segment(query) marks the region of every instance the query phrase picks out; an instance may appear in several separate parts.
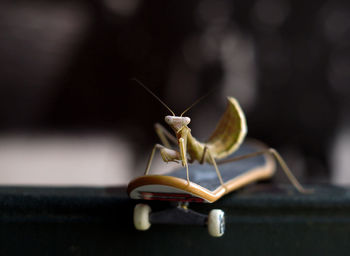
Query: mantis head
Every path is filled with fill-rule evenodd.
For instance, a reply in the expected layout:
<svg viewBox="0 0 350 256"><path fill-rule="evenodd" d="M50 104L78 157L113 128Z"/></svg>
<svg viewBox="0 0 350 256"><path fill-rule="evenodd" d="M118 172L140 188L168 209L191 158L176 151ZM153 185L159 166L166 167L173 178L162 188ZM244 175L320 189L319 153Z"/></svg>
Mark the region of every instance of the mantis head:
<svg viewBox="0 0 350 256"><path fill-rule="evenodd" d="M165 117L165 122L176 132L180 130L185 126L186 126L190 123L191 119L189 117L175 116L171 116L169 115Z"/></svg>

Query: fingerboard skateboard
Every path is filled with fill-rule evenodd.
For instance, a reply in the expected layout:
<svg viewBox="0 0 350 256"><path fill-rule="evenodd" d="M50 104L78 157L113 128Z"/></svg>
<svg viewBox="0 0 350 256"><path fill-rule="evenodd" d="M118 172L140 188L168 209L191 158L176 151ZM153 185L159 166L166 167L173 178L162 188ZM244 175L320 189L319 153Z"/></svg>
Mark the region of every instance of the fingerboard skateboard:
<svg viewBox="0 0 350 256"><path fill-rule="evenodd" d="M271 155L265 154L233 162L226 162L229 159L263 150L267 148L262 144L258 142L249 142L243 144L236 152L225 159L218 166L223 180L223 184L221 184L213 166L209 164L193 164L189 165L190 184L187 181L185 168L178 168L164 175L146 175L138 177L130 182L127 189L130 198L135 199L165 201L175 202L179 205L173 209L158 213L152 213L148 205L144 204L140 204L135 208L134 217L135 228L143 230L145 227L138 226L137 222L142 224L142 220L146 220L146 227L149 228L150 224L160 223L187 224L194 224L207 225L211 235L216 236L221 236L224 231L224 213L220 210L215 209L208 216L199 214L188 209L188 203L213 203L218 200L226 194L231 193L246 185L272 177L275 171L275 161ZM215 222L214 231L210 232L210 222Z"/></svg>

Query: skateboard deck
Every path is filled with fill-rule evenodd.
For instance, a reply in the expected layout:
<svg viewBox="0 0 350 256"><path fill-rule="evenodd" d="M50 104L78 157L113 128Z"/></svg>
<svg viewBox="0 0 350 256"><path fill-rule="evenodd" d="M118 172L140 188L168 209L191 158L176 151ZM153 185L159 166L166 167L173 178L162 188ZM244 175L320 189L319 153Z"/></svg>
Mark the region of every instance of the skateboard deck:
<svg viewBox="0 0 350 256"><path fill-rule="evenodd" d="M248 184L261 180L269 178L274 175L275 169L275 163L274 159L271 155L266 154L232 162L222 163L218 162L218 167L222 176L224 187L220 182L216 173L213 165L207 164L199 164L197 163L189 165L189 172L190 184L188 184L186 177L186 172L185 168L178 168L164 175L146 175L138 177L130 182L127 189L128 195L133 199L168 201L185 202L189 202L212 203L219 199L226 194L238 189ZM224 160L264 150L266 146L259 142L246 142L233 154Z"/></svg>

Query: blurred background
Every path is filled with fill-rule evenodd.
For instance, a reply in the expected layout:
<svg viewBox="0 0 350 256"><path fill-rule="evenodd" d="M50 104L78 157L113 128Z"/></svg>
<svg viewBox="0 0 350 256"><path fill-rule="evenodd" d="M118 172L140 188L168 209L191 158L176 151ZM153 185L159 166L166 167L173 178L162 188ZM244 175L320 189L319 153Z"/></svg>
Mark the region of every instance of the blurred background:
<svg viewBox="0 0 350 256"><path fill-rule="evenodd" d="M145 1L140 0L58 1L31 0L27 1L0 1L0 184L58 185L122 185L143 172L147 159L154 144L159 142L153 128L155 122L163 123L168 111L130 78L138 78L170 106L176 113L180 113L197 99L213 89L212 94L188 112L192 120L190 126L195 137L204 141L209 137L226 106L226 95L234 96L239 100L247 116L249 137L257 138L278 149L299 179L304 182L329 182L337 184L350 184L350 119L348 113L350 103L350 3L346 1L237 0ZM153 170L163 170L164 165L157 157ZM275 180L287 181L280 172Z"/></svg>

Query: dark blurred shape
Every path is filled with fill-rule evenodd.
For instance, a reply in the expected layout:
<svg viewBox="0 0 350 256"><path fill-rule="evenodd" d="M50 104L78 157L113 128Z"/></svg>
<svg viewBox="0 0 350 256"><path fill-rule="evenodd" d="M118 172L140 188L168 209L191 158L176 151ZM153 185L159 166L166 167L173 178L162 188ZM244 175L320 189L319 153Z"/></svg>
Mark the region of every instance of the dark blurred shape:
<svg viewBox="0 0 350 256"><path fill-rule="evenodd" d="M26 130L47 123L46 119L47 111L51 108L53 99L57 96L57 92L61 89L57 82L71 60L72 53L83 39L89 22L85 7L78 3L35 1L2 1L0 6L0 117L2 130L22 129Z"/></svg>
<svg viewBox="0 0 350 256"><path fill-rule="evenodd" d="M0 130L4 132L55 131L72 133L86 131L113 132L121 134L133 143L136 156L145 155L157 139L153 131L153 122L161 122L167 110L130 79L136 77L148 86L178 113L215 86L218 93L206 99L188 113L192 118L193 134L201 139L208 137L225 106L225 95L236 96L246 111L249 129L249 136L257 138L280 150L297 170L298 176L313 181L326 181L329 177L331 168L329 162L331 146L339 124L347 123L346 111L349 107L350 90L348 85L350 64L349 31L350 26L349 3L340 1L316 1L298 2L287 0L223 1L143 1L139 0L71 1L33 1L0 2Z"/></svg>

